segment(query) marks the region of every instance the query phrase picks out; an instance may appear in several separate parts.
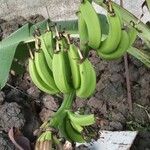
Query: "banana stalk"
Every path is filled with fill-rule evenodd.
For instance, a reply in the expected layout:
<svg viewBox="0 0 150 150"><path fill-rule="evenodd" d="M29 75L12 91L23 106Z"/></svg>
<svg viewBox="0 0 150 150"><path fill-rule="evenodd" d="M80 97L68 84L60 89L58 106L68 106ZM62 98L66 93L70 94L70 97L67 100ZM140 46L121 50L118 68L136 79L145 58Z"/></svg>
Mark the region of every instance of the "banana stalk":
<svg viewBox="0 0 150 150"><path fill-rule="evenodd" d="M75 98L75 91L72 92L68 94L65 94L64 97L63 101L60 108L58 110L50 121L49 124L51 126L55 128L57 128L60 121L64 117L66 112L65 111L65 110L69 110L71 108L73 101Z"/></svg>

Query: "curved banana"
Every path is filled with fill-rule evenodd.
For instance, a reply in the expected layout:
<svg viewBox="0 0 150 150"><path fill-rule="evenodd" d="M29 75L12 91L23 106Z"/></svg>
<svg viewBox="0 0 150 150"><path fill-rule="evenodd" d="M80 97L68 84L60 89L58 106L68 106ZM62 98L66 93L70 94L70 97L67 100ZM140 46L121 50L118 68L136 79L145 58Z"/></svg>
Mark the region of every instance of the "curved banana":
<svg viewBox="0 0 150 150"><path fill-rule="evenodd" d="M52 58L54 53L55 45L55 40L53 38L53 32L51 31L49 31L41 35L40 39L41 39L44 45L51 57Z"/></svg>
<svg viewBox="0 0 150 150"><path fill-rule="evenodd" d="M68 93L72 91L73 90L72 88L71 81L72 83L71 76L71 71L68 58L67 52L65 52L62 50L57 53L53 55L52 65L53 73L54 80L56 84L56 85L61 92L64 93Z"/></svg>
<svg viewBox="0 0 150 150"><path fill-rule="evenodd" d="M105 54L100 51L98 51L98 54L102 59L111 60L117 59L123 56L126 52L129 46L129 37L128 33L124 30L122 30L122 33L120 42L116 50L113 52L109 54Z"/></svg>
<svg viewBox="0 0 150 150"><path fill-rule="evenodd" d="M39 51L41 52L35 52L35 60L34 60L36 68L38 73L41 78L45 83L46 84L52 89L58 93L59 91L55 83L52 72L49 68L46 62L43 51Z"/></svg>
<svg viewBox="0 0 150 150"><path fill-rule="evenodd" d="M76 46L74 44L70 44L69 46L68 55L69 60L71 69L72 76L72 80L74 88L77 89L79 88L80 84L80 79L79 66L78 62L80 58L79 57L78 51Z"/></svg>
<svg viewBox="0 0 150 150"><path fill-rule="evenodd" d="M52 71L52 63L53 51L52 47L54 46L51 45L52 43L52 35L50 35L51 38L46 39L48 38L46 37L50 37L46 35L51 33L49 32L46 33L40 36L41 48L44 53L44 55L48 66Z"/></svg>
<svg viewBox="0 0 150 150"><path fill-rule="evenodd" d="M91 63L88 59L85 59L84 61L79 64L79 69L81 81L80 86L80 88L76 90L76 95L81 98L87 98L93 94L95 90L96 86L96 74L94 69Z"/></svg>
<svg viewBox="0 0 150 150"><path fill-rule="evenodd" d="M88 0L84 0L81 4L80 6L80 10L78 11L80 11L85 22L87 27L88 33L88 44L91 48L95 49L99 48L101 41L101 26L98 15L97 14L92 5Z"/></svg>
<svg viewBox="0 0 150 150"><path fill-rule="evenodd" d="M85 142L85 141L81 133L80 133L76 130L75 130L71 124L69 119L66 119L65 123L66 131L68 135L71 140L72 143L72 141L75 142L81 143Z"/></svg>
<svg viewBox="0 0 150 150"><path fill-rule="evenodd" d="M46 84L45 83L40 77L38 73L33 59L30 58L29 61L29 73L32 80L35 85L42 91L49 94L56 94L56 91L52 89Z"/></svg>
<svg viewBox="0 0 150 150"><path fill-rule="evenodd" d="M108 37L103 41L101 43L100 48L99 46L98 51L102 52L100 53L108 54L115 51L118 46L119 42L120 42L122 29L121 28L121 23L119 15L117 11L115 11L113 16L111 13L108 13L107 18L109 26L109 30Z"/></svg>
<svg viewBox="0 0 150 150"><path fill-rule="evenodd" d="M80 11L78 13L77 11L78 21L78 28L80 40L80 48L83 53L84 56L88 56L87 55L89 51L88 42L88 32L86 24Z"/></svg>

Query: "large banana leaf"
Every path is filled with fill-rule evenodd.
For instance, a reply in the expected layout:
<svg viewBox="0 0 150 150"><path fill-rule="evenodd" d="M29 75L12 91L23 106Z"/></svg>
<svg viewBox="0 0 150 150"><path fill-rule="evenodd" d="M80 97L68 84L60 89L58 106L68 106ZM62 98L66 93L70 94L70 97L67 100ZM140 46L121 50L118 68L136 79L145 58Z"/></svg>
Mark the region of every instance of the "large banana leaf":
<svg viewBox="0 0 150 150"><path fill-rule="evenodd" d="M3 88L8 78L9 71L14 57L15 53L16 50L18 45L23 41L29 37L29 28L30 28L29 24L24 25L22 28L21 28L12 34L7 38L3 40L0 44L0 89Z"/></svg>

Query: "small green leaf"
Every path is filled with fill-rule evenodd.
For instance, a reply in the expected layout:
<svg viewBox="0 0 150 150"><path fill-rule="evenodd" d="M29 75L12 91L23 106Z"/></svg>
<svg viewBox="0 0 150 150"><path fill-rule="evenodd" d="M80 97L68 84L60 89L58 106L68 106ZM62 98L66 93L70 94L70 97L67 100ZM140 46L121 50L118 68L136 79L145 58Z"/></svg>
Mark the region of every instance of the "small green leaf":
<svg viewBox="0 0 150 150"><path fill-rule="evenodd" d="M0 47L0 66L1 64L0 69L0 89L2 89L5 85L5 84L7 81L9 72L12 62L15 52L16 49L18 45L18 43L15 43L15 44L4 47Z"/></svg>

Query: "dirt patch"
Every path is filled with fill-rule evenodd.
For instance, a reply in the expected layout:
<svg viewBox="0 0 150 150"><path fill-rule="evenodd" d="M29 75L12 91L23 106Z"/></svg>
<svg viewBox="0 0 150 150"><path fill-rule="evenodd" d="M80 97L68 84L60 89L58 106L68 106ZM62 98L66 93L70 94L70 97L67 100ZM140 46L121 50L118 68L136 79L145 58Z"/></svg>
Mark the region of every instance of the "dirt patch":
<svg viewBox="0 0 150 150"><path fill-rule="evenodd" d="M136 140L141 142L135 142L134 148L140 149L145 148L150 148L148 141L150 141L150 127L149 129L150 121L147 114L150 112L150 91L149 93L150 85L150 69L147 68L141 63L133 57L129 56L129 66L131 85L132 90L133 108L133 113L129 113L129 109L127 101L127 95L125 77L125 72L123 59L108 62L104 61L97 57L95 52L91 51L89 58L95 67L97 75L97 86L95 94L89 99L84 101L78 98L75 101L73 109L76 110L84 110L84 112L90 112L95 113L95 115L101 118L99 128L103 130L136 130L145 131L140 133L138 139ZM41 123L49 117L56 111L59 106L58 99L44 93L37 89L33 84L27 72L21 77L15 76L15 77L10 75L8 83L3 89L0 93L0 145L4 149L14 149L13 145L8 139L7 134L2 133L7 130L12 126L19 127L22 131L26 137L28 137L32 141L36 140L32 132L39 127ZM13 32L26 23L29 22L35 23L44 19L42 16L36 15L26 19L22 17L18 17L10 21L0 20L0 38L4 38Z"/></svg>

